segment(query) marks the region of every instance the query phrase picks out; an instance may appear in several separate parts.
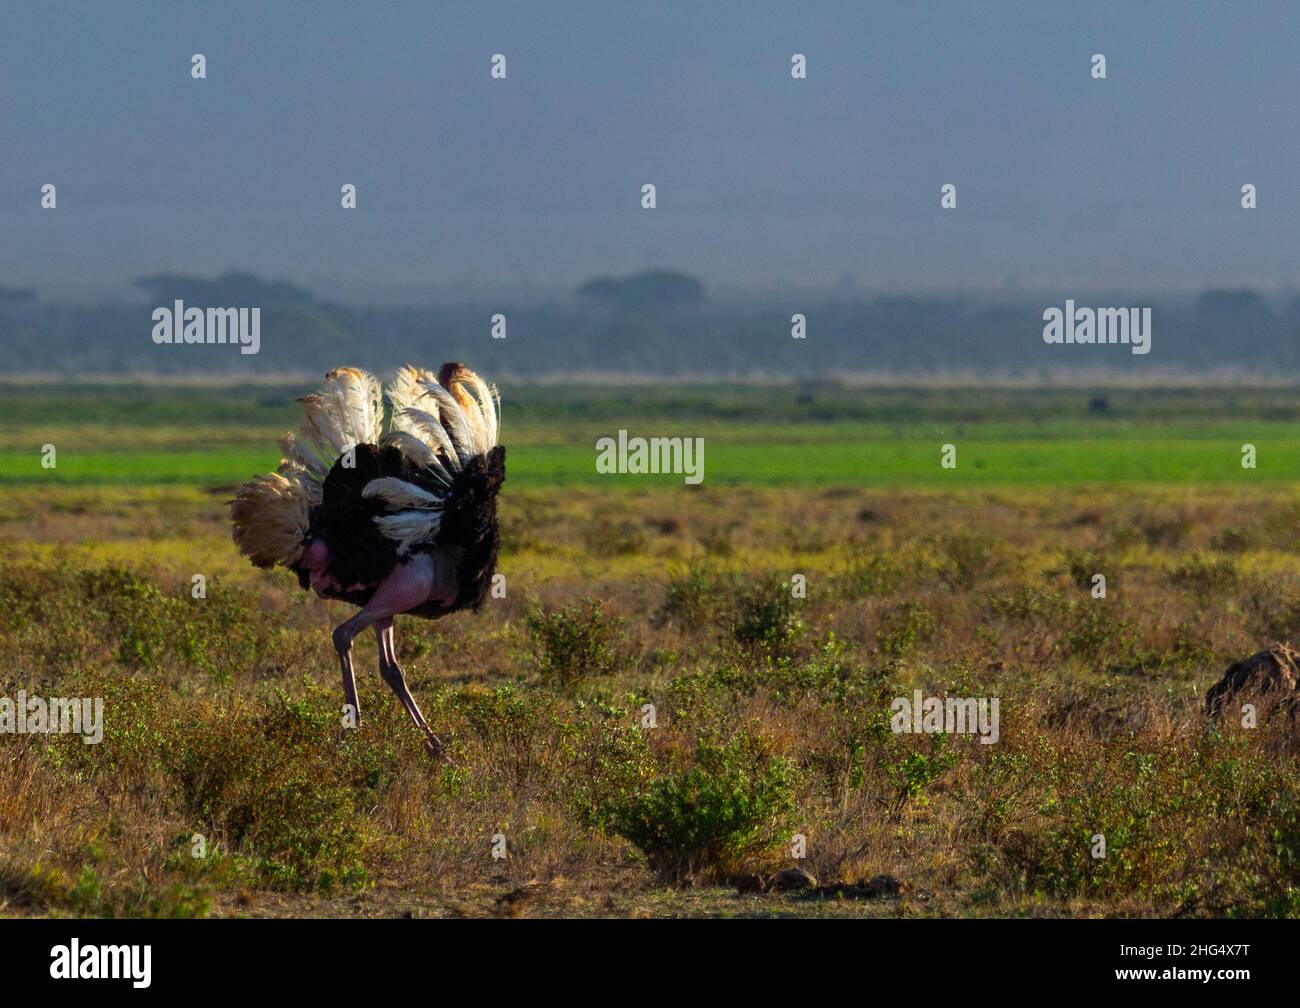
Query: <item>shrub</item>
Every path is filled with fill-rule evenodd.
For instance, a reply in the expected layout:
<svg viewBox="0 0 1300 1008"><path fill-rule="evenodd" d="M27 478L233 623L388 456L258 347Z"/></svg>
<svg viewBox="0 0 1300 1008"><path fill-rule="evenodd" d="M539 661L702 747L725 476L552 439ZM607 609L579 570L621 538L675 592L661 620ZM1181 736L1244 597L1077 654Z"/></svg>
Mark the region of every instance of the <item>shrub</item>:
<svg viewBox="0 0 1300 1008"><path fill-rule="evenodd" d="M1192 741L1177 739L1138 748L1119 738L1083 752L1057 748L1040 735L1030 752L997 755L977 771L971 787L987 804L976 828L989 838L1025 889L1065 900L1088 898L1137 900L1153 915L1289 915L1300 909L1300 873L1295 856L1300 841L1293 774L1271 769L1249 750L1253 740L1206 734ZM1095 856L1104 837L1105 856Z"/></svg>
<svg viewBox="0 0 1300 1008"><path fill-rule="evenodd" d="M661 626L671 624L681 628L694 630L708 625L715 620L726 588L719 577L699 568L694 568L684 574L671 578L666 587L664 600L653 618L654 625Z"/></svg>
<svg viewBox="0 0 1300 1008"><path fill-rule="evenodd" d="M1237 526L1226 526L1216 533L1211 540L1211 547L1222 552L1237 553L1245 552L1254 546L1258 537L1253 530Z"/></svg>
<svg viewBox="0 0 1300 1008"><path fill-rule="evenodd" d="M784 759L764 755L750 737L742 735L723 746L699 741L693 763L688 768L664 774L643 787L606 801L602 816L609 828L638 847L661 878L680 884L693 882L702 872L718 878L742 860L764 852L782 840L794 808L794 767Z"/></svg>
<svg viewBox="0 0 1300 1008"><path fill-rule="evenodd" d="M1117 563L1091 551L1070 549L1065 551L1064 558L1067 574L1078 589L1090 592L1093 587L1093 579L1096 574L1103 574L1106 578L1107 592L1113 591L1117 586L1119 574Z"/></svg>
<svg viewBox="0 0 1300 1008"><path fill-rule="evenodd" d="M572 729L577 748L568 762L566 774L572 785L572 803L581 822L588 826L598 826L602 821L602 810L619 797L646 785L653 779L655 766L647 734L641 727L639 710L635 712L605 703L578 704L578 718Z"/></svg>
<svg viewBox="0 0 1300 1008"><path fill-rule="evenodd" d="M977 582L992 576L1007 567L1008 561L1004 545L992 536L957 533L943 536L936 541L944 560L939 574L954 590L968 590Z"/></svg>
<svg viewBox="0 0 1300 1008"><path fill-rule="evenodd" d="M126 668L180 677L187 670L198 669L224 683L229 680L231 669L255 670L265 654L276 651L284 625L263 612L253 591L208 583L208 597L194 600L187 591L170 594L151 578L116 563L100 567L71 566L52 573L33 568L0 576L0 608L12 629L29 632L51 666L73 666L108 650L114 662Z"/></svg>
<svg viewBox="0 0 1300 1008"><path fill-rule="evenodd" d="M86 604L106 617L108 624L117 631L117 659L124 666L153 669L163 651L173 600L164 595L154 583L122 567L111 565L101 570L86 570L82 572L82 592Z"/></svg>
<svg viewBox="0 0 1300 1008"><path fill-rule="evenodd" d="M1247 629L1271 640L1291 640L1300 635L1300 589L1292 579L1274 575L1262 575L1256 574L1242 578L1242 605L1250 619Z"/></svg>
<svg viewBox="0 0 1300 1008"><path fill-rule="evenodd" d="M956 754L945 735L932 736L932 749L928 753L917 750L908 753L887 767L888 776L894 787L894 796L890 811L897 817L909 800L919 799L930 786L952 768L956 762Z"/></svg>
<svg viewBox="0 0 1300 1008"><path fill-rule="evenodd" d="M1236 586L1238 579L1237 564L1230 558L1213 558L1197 554L1188 558L1170 572L1171 582L1190 591L1196 599L1202 602L1214 601Z"/></svg>
<svg viewBox="0 0 1300 1008"><path fill-rule="evenodd" d="M1193 522L1183 513L1145 513L1139 520L1139 527L1148 545L1155 547L1176 548L1182 546L1191 532Z"/></svg>
<svg viewBox="0 0 1300 1008"><path fill-rule="evenodd" d="M621 556L641 552L646 546L647 538L645 530L642 525L627 519L616 520L602 517L595 520L583 530L583 539L588 551L594 556L605 557Z"/></svg>
<svg viewBox="0 0 1300 1008"><path fill-rule="evenodd" d="M548 612L537 606L527 618L527 628L531 638L533 660L542 680L565 688L580 679L607 675L613 672L617 664L616 645L621 642L623 621L606 613L601 602L590 598L585 598L579 603Z"/></svg>
<svg viewBox="0 0 1300 1008"><path fill-rule="evenodd" d="M806 765L815 773L824 793L840 810L848 807L851 799L869 785L883 782L893 759L900 747L900 737L892 731L890 713L879 689L862 683L857 690L845 683L841 702L842 708L829 723L828 730L819 734L818 745L809 752Z"/></svg>
<svg viewBox="0 0 1300 1008"><path fill-rule="evenodd" d="M908 602L896 606L887 612L876 635L877 647L881 656L891 662L899 661L911 654L917 645L930 639L937 625L934 616L921 602Z"/></svg>
<svg viewBox="0 0 1300 1008"><path fill-rule="evenodd" d="M1094 600L1079 603L1069 608L1063 640L1063 652L1090 664L1101 665L1133 650L1137 639L1131 622L1115 615L1114 607L1109 607L1103 602Z"/></svg>
<svg viewBox="0 0 1300 1008"><path fill-rule="evenodd" d="M843 704L846 697L853 695L852 704L860 701L857 693L862 683L861 669L848 659L848 644L833 631L828 631L817 646L816 651L800 659L783 659L772 664L761 678L762 683L770 688L772 701L785 706L795 706L806 699L815 698L823 702ZM744 677L752 682L755 678L751 672Z"/></svg>
<svg viewBox="0 0 1300 1008"><path fill-rule="evenodd" d="M761 580L739 587L732 629L733 637L738 643L763 652L771 661L788 654L793 644L804 636L807 628L796 613L789 585L779 580Z"/></svg>

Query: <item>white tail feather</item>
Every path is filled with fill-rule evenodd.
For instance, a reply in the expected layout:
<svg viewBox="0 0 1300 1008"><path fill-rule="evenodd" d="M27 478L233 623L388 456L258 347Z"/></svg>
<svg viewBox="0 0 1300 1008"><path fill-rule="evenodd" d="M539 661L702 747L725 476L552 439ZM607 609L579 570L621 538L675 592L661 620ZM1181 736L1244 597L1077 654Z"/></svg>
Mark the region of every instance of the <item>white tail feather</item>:
<svg viewBox="0 0 1300 1008"><path fill-rule="evenodd" d="M415 485L395 477L383 477L369 481L362 491L362 497L369 499L381 497L387 505L396 510L405 508L424 509L441 509L443 499Z"/></svg>
<svg viewBox="0 0 1300 1008"><path fill-rule="evenodd" d="M453 369L448 377L447 386L449 392L460 407L474 435L474 454L485 454L496 445L499 431L498 410L499 399L494 388L468 368L460 365Z"/></svg>
<svg viewBox="0 0 1300 1008"><path fill-rule="evenodd" d="M438 416L412 406L405 408L393 416L392 424L399 429L407 431L430 446L448 468L458 472L462 467L461 455Z"/></svg>
<svg viewBox="0 0 1300 1008"><path fill-rule="evenodd" d="M373 376L356 368L344 367L329 372L320 390L299 400L304 405L305 421L296 433L285 437L280 444L286 457L282 463L304 471L313 482L321 483L336 459L347 450L363 443L377 443L382 431L382 409L381 386Z"/></svg>
<svg viewBox="0 0 1300 1008"><path fill-rule="evenodd" d="M375 517L374 522L384 537L397 543L397 553L401 556L407 555L415 544L434 540L440 527L441 511L419 510L404 510L391 515Z"/></svg>
<svg viewBox="0 0 1300 1008"><path fill-rule="evenodd" d="M399 369L385 393L393 409L389 424L392 431L403 431L428 444L450 470L458 471L474 456L488 452L496 444L499 431L499 396L495 388L463 365L446 365L443 372L449 377L445 387L431 371L407 365Z"/></svg>
<svg viewBox="0 0 1300 1008"><path fill-rule="evenodd" d="M385 393L394 411L416 405L418 401L425 393L418 385L423 380L436 380L436 376L428 370L416 368L410 365L404 365L397 370L393 380L388 386Z"/></svg>
<svg viewBox="0 0 1300 1008"><path fill-rule="evenodd" d="M421 380L420 384L426 394L421 405L434 407L438 419L446 433L463 467L476 453L474 432L460 406L450 393L436 381Z"/></svg>
<svg viewBox="0 0 1300 1008"><path fill-rule="evenodd" d="M406 430L393 430L382 437L379 444L383 447L396 447L402 454L427 470L442 483L449 487L452 481L452 473L445 467L443 462L431 447L418 437Z"/></svg>

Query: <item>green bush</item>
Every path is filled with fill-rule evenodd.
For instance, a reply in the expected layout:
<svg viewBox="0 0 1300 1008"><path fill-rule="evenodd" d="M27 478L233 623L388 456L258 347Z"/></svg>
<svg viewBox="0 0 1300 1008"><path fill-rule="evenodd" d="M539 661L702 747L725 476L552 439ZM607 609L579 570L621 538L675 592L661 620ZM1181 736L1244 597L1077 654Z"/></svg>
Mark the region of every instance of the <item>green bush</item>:
<svg viewBox="0 0 1300 1008"><path fill-rule="evenodd" d="M654 777L655 765L647 732L641 726L641 711L605 703L578 703L576 722L571 726L575 750L568 755L565 775L571 788L572 804L581 822L587 826L599 826L603 819L603 811L610 802L648 784Z"/></svg>
<svg viewBox="0 0 1300 1008"><path fill-rule="evenodd" d="M731 634L738 643L763 653L772 661L789 654L794 644L804 637L806 628L796 611L789 584L779 579L762 579L739 587Z"/></svg>
<svg viewBox="0 0 1300 1008"><path fill-rule="evenodd" d="M1040 744L1033 752L995 756L976 773L971 792L987 805L978 820L979 835L989 837L1025 890L1061 899L1137 900L1161 915L1234 916L1290 916L1300 911L1300 813L1292 774L1280 775L1257 760L1249 737L1208 734L1192 742L1176 739L1150 749L1131 748L1118 739L1100 751L1074 752Z"/></svg>
<svg viewBox="0 0 1300 1008"><path fill-rule="evenodd" d="M579 603L548 612L536 606L527 619L527 627L531 640L533 661L542 679L549 684L563 687L571 685L579 679L609 675L615 670L617 663L616 649L622 638L623 620L607 614L601 601L585 598Z"/></svg>
<svg viewBox="0 0 1300 1008"><path fill-rule="evenodd" d="M1191 592L1194 598L1203 603L1222 602L1224 595L1236 586L1239 576L1236 562L1231 558L1217 558L1194 554L1173 569L1169 576L1172 583Z"/></svg>
<svg viewBox="0 0 1300 1008"><path fill-rule="evenodd" d="M1094 575L1101 574L1106 577L1106 587L1108 592L1114 591L1118 584L1119 578L1118 563L1091 551L1071 549L1065 551L1064 558L1067 573L1073 583L1081 590L1092 592Z"/></svg>
<svg viewBox="0 0 1300 1008"><path fill-rule="evenodd" d="M1092 665L1105 665L1133 652L1137 642L1137 635L1131 621L1117 615L1114 607L1101 600L1090 600L1077 603L1068 610L1063 637L1063 649L1066 654Z"/></svg>
<svg viewBox="0 0 1300 1008"><path fill-rule="evenodd" d="M927 641L932 637L936 627L935 617L925 605L919 602L907 602L894 607L886 613L876 636L877 647L880 655L888 661L895 662L903 659L913 652L918 645Z"/></svg>
<svg viewBox="0 0 1300 1008"><path fill-rule="evenodd" d="M207 597L195 600L188 591L165 592L154 579L117 563L99 567L72 566L51 572L32 567L0 571L0 614L10 628L38 648L51 666L72 667L98 657L106 647L117 664L129 669L180 677L188 670L197 669L226 684L233 670L254 671L268 653L278 652L284 623L264 612L254 591L207 583Z"/></svg>
<svg viewBox="0 0 1300 1008"><path fill-rule="evenodd" d="M699 741L693 763L687 768L666 773L642 787L606 801L602 817L608 828L632 842L644 853L651 867L664 879L678 884L691 883L704 873L717 879L746 858L761 854L783 839L794 809L795 769L787 760L764 755L748 736L740 736L724 746Z"/></svg>
<svg viewBox="0 0 1300 1008"><path fill-rule="evenodd" d="M672 577L666 585L664 601L656 612L652 622L657 626L674 625L685 630L697 630L708 625L716 620L720 607L720 601L728 591L721 578L700 568L694 568L684 574Z"/></svg>
<svg viewBox="0 0 1300 1008"><path fill-rule="evenodd" d="M1005 544L990 536L977 534L955 533L940 537L936 542L943 559L939 575L955 590L968 590L978 582L1002 572L1009 566L1009 557Z"/></svg>
<svg viewBox="0 0 1300 1008"><path fill-rule="evenodd" d="M920 798L932 784L953 768L956 762L956 754L945 735L936 735L932 737L932 748L928 753L917 750L911 751L886 768L890 780L894 787L894 797L890 812L897 816L909 800Z"/></svg>

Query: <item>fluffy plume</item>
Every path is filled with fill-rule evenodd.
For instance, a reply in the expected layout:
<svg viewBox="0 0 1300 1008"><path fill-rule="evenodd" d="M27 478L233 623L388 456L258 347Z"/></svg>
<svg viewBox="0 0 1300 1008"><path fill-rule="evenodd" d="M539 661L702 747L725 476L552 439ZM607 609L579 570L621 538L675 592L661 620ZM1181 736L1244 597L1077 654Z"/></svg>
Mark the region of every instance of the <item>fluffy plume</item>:
<svg viewBox="0 0 1300 1008"><path fill-rule="evenodd" d="M424 389L420 387L422 380L437 380L432 372L408 364L399 368L386 390L385 394L394 411L417 406L424 393Z"/></svg>
<svg viewBox="0 0 1300 1008"><path fill-rule="evenodd" d="M405 430L393 430L383 436L380 441L380 447L396 447L405 456L426 469L443 484L449 487L453 477L451 472L444 466L444 462L426 442Z"/></svg>
<svg viewBox="0 0 1300 1008"><path fill-rule="evenodd" d="M298 464L283 458L277 468L277 473L295 486L297 490L305 499L309 507L320 503L322 496L322 484L313 474Z"/></svg>
<svg viewBox="0 0 1300 1008"><path fill-rule="evenodd" d="M437 418L453 448L461 468L476 454L474 431L457 401L436 379L421 379L420 386L425 393L420 405Z"/></svg>
<svg viewBox="0 0 1300 1008"><path fill-rule="evenodd" d="M438 374L408 365L399 369L385 392L392 408L390 424L393 431L404 431L425 442L443 460L450 473L460 471L474 456L484 454L496 444L499 428L498 411L499 397L493 387L458 362L445 363Z"/></svg>
<svg viewBox="0 0 1300 1008"><path fill-rule="evenodd" d="M230 501L236 546L258 566L295 565L301 558L312 509L322 503L323 482L340 455L364 443L395 447L419 468L421 486L395 477L374 478L362 488L362 497L381 500L390 513L373 519L381 534L395 543L399 554L406 556L415 544L433 541L439 535L448 493L463 479L467 466L493 449L499 433L499 398L496 389L462 364L445 363L438 374L408 365L400 368L385 390L373 376L357 368L343 367L331 371L318 391L301 399L305 417L299 429L282 440L283 457L276 472L249 480ZM383 433L385 397L391 408L388 434Z"/></svg>
<svg viewBox="0 0 1300 1008"><path fill-rule="evenodd" d="M496 389L464 365L454 362L444 364L438 377L439 382L453 396L475 433L474 454L485 454L497 444L499 429L499 396Z"/></svg>
<svg viewBox="0 0 1300 1008"><path fill-rule="evenodd" d="M305 414L304 422L297 432L282 439L281 446L284 456L281 467L289 466L317 484L321 483L337 458L350 448L362 443L376 443L381 435L383 415L381 385L373 375L355 368L342 367L327 374L323 385L317 392L300 398Z"/></svg>
<svg viewBox="0 0 1300 1008"><path fill-rule="evenodd" d="M233 526L232 538L238 549L258 567L291 566L301 558L309 525L309 502L296 483L276 472L252 478L238 489L233 500L229 501Z"/></svg>
<svg viewBox="0 0 1300 1008"><path fill-rule="evenodd" d="M340 367L326 376L326 383L319 394L331 396L332 400L331 411L343 418L343 428L352 444L376 443L382 434L384 417L382 387L377 378L368 372L352 367Z"/></svg>
<svg viewBox="0 0 1300 1008"><path fill-rule="evenodd" d="M362 491L362 496L368 499L379 497L390 507L395 510L407 508L422 509L436 509L441 507L443 499L413 484L395 477L383 477L369 481Z"/></svg>
<svg viewBox="0 0 1300 1008"><path fill-rule="evenodd" d="M462 459L452 442L440 417L437 405L428 398L427 383L436 383L436 376L430 371L406 365L399 369L385 392L391 407L390 432L405 432L429 446L449 470L459 471Z"/></svg>
<svg viewBox="0 0 1300 1008"><path fill-rule="evenodd" d="M396 429L405 431L428 445L448 470L455 472L461 469L461 455L448 434L437 413L430 413L412 406L394 414L392 422ZM435 403L431 403L436 411L438 407Z"/></svg>
<svg viewBox="0 0 1300 1008"><path fill-rule="evenodd" d="M414 544L433 540L437 535L441 521L441 512L429 510L404 510L391 515L375 517L374 522L384 537L396 543L398 556L406 556Z"/></svg>

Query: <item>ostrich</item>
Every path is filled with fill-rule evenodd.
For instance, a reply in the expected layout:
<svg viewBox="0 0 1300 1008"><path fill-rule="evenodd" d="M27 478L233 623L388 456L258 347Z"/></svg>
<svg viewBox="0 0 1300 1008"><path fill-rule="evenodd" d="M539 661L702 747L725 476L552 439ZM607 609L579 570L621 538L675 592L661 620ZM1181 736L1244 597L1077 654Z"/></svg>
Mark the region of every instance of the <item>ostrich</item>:
<svg viewBox="0 0 1300 1008"><path fill-rule="evenodd" d="M274 473L254 477L239 488L230 504L234 544L257 567L283 566L295 572L302 588L361 608L333 631L333 642L340 659L345 700L358 725L360 712L351 657L353 640L372 627L378 643L380 675L394 691L435 758L442 756L443 744L424 719L398 665L393 633L394 616L402 613L433 619L463 608L480 609L494 573L498 547L496 496L505 475L505 448L497 446L499 397L495 388L460 363L446 363L438 374L405 365L384 391L374 376L350 366L330 371L320 391L302 398L306 421L280 442L284 457ZM383 433L384 397L391 408L388 433Z"/></svg>

